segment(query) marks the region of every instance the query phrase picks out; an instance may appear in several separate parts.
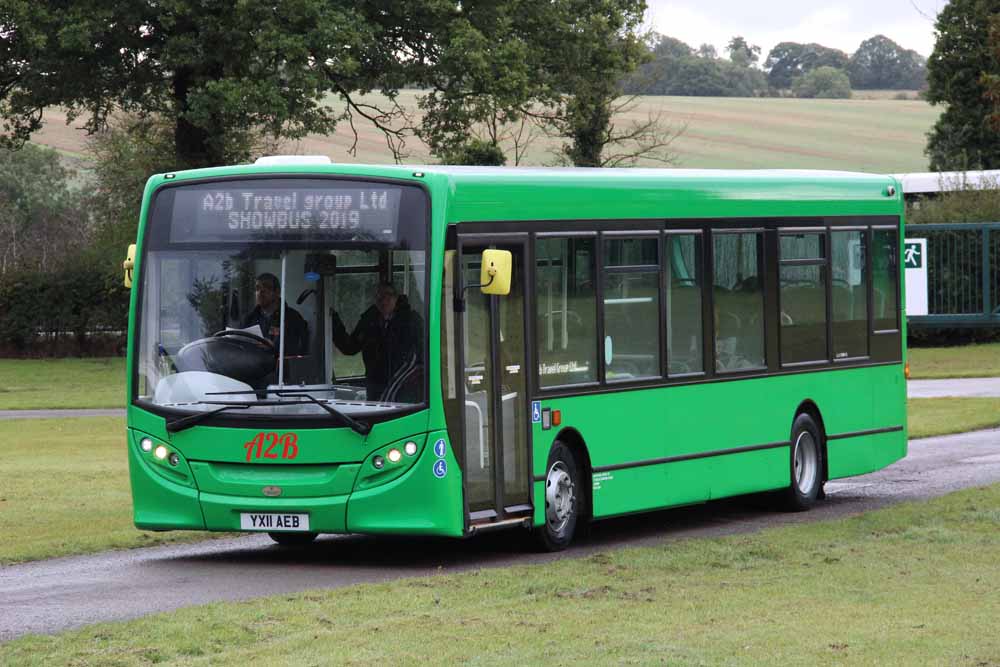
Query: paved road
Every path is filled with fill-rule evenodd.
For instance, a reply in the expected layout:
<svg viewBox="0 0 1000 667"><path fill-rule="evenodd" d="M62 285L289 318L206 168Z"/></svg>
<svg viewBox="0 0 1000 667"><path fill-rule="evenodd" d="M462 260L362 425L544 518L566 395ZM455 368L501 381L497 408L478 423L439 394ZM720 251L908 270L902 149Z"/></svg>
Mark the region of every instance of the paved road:
<svg viewBox="0 0 1000 667"><path fill-rule="evenodd" d="M323 537L309 548L285 550L273 545L265 535L57 559L0 568L0 642L29 633L51 633L96 622L129 619L161 611L222 600L238 600L315 588L334 588L411 576L422 576L583 556L599 551L627 546L659 544L681 538L715 536L760 530L769 526L833 518L877 508L900 501L927 498L962 488L1000 482L1000 429L911 441L909 457L878 473L827 484L828 499L808 514L771 513L758 499L737 499L596 523L591 537L559 555L526 553L527 543L519 534L495 534L464 541L340 536Z"/></svg>
<svg viewBox="0 0 1000 667"><path fill-rule="evenodd" d="M907 387L908 397L913 398L962 397L1000 397L1000 378L972 378L970 379L917 380L908 380Z"/></svg>

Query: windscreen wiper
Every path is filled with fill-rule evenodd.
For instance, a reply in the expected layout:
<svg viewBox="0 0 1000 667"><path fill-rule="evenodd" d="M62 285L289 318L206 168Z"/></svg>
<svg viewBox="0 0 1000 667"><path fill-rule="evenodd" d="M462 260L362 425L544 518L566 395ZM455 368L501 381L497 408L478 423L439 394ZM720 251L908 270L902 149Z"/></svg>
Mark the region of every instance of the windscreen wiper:
<svg viewBox="0 0 1000 667"><path fill-rule="evenodd" d="M308 393L294 390L270 390L275 394L282 397L303 398L327 411L328 413L337 417L345 423L353 430L360 435L365 436L371 431L371 424L357 420L352 417L328 404L327 402L321 401Z"/></svg>
<svg viewBox="0 0 1000 667"><path fill-rule="evenodd" d="M247 403L225 403L216 409L167 420L166 425L167 432L176 432L184 430L201 422L210 417L227 410L236 409L248 409L253 404Z"/></svg>
<svg viewBox="0 0 1000 667"><path fill-rule="evenodd" d="M330 414L336 417L343 423L360 435L365 436L371 431L371 424L357 420L343 412L307 393L299 390L289 389L268 389L266 390L212 392L208 395L217 395L259 393L273 394L281 397L302 398L307 399L306 402L317 405ZM260 401L252 405L289 405L294 403L275 401ZM243 404L226 404L230 405L245 405ZM207 414L215 414L219 410ZM248 407L252 404L244 404Z"/></svg>

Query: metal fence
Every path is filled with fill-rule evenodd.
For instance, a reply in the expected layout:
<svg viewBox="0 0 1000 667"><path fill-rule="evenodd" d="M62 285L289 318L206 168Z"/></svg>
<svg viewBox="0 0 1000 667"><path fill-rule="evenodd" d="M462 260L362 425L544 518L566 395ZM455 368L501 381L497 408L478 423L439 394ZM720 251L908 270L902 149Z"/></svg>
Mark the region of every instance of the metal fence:
<svg viewBox="0 0 1000 667"><path fill-rule="evenodd" d="M1000 326L1000 232L1000 223L962 223L958 224L924 224L908 226L905 234L908 239L927 238L927 264L928 315L907 317L910 327L977 327Z"/></svg>

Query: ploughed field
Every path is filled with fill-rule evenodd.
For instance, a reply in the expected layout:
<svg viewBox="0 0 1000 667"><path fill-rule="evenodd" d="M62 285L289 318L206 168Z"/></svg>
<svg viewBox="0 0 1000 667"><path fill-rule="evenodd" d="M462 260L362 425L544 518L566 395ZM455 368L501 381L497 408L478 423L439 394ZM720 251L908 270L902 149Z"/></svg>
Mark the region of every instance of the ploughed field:
<svg viewBox="0 0 1000 667"><path fill-rule="evenodd" d="M620 129L659 113L665 123L682 133L671 145L677 168L798 168L844 170L883 173L927 171L927 160L923 153L927 133L942 110L923 101L892 99L890 95L868 94L847 100L811 100L784 98L722 98L651 96L637 98L636 108L615 121ZM329 155L335 162L388 163L394 161L381 134L369 123L356 119L359 133L356 156L347 152L355 140L347 123L342 123L334 134L326 136L312 135L301 141L287 143L281 150L288 153ZM81 119L66 127L65 114L55 109L47 111L45 128L34 136L34 141L58 149L69 157L86 159L89 150ZM557 164L554 152L559 143L535 131L522 164L532 166ZM407 163L415 164L436 162L421 142L412 137L406 144ZM404 91L398 100L419 121L418 91ZM362 97L367 102L385 101L380 95Z"/></svg>

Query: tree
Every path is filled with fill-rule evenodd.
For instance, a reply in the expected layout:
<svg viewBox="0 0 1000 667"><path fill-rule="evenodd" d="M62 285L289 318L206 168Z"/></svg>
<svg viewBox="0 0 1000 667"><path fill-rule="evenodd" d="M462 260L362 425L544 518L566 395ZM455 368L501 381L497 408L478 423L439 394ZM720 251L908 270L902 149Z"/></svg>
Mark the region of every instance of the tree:
<svg viewBox="0 0 1000 667"><path fill-rule="evenodd" d="M857 89L876 89L911 90L923 88L926 82L926 60L915 51L905 49L884 35L877 35L862 42L858 49L850 58L849 71L852 86Z"/></svg>
<svg viewBox="0 0 1000 667"><path fill-rule="evenodd" d="M986 90L986 98L992 106L992 112L988 117L989 126L996 132L1000 132L1000 74L996 73L984 72L981 78L981 82ZM1000 63L1000 13L990 18L988 42L994 61Z"/></svg>
<svg viewBox="0 0 1000 667"><path fill-rule="evenodd" d="M810 71L793 80L792 91L795 96L801 98L851 98L851 87L849 77L844 71L828 66L821 66Z"/></svg>
<svg viewBox="0 0 1000 667"><path fill-rule="evenodd" d="M726 49L729 59L735 64L739 66L748 68L753 66L759 61L761 49L758 45L749 45L742 36L735 36L730 41Z"/></svg>
<svg viewBox="0 0 1000 667"><path fill-rule="evenodd" d="M827 66L847 70L849 59L846 53L814 43L806 44L791 42L783 42L776 45L769 53L764 63L764 68L768 73L768 81L771 86L778 89L789 88L795 78L818 67Z"/></svg>
<svg viewBox="0 0 1000 667"><path fill-rule="evenodd" d="M710 60L718 59L718 53L716 47L709 43L703 43L698 48L696 54L698 57Z"/></svg>
<svg viewBox="0 0 1000 667"><path fill-rule="evenodd" d="M990 27L998 10L996 0L952 0L939 13L936 22L937 41L927 64L928 82L927 99L933 104L946 104L945 109L928 135L926 153L930 159L930 169L938 171L1000 168L1000 132L990 124L991 113L996 110L991 105L989 96L993 90L989 85L1000 73L1000 55L990 48Z"/></svg>
<svg viewBox="0 0 1000 667"><path fill-rule="evenodd" d="M464 5L447 39L442 39L431 78L433 90L420 101L424 116L419 132L436 156L449 160L469 158L470 136L498 148L514 143L516 164L526 142L526 119L550 135L564 140L558 159L577 166L606 166L630 164L641 158L670 160L665 150L675 134L655 117L622 125L615 119L630 110L630 100L621 98L626 77L651 56L640 30L646 6L644 0L557 0L542 3L525 0L507 3L484 2ZM489 157L477 149L475 153L477 160Z"/></svg>
<svg viewBox="0 0 1000 667"><path fill-rule="evenodd" d="M717 58L712 59L696 56L692 48L680 40L660 35L654 35L650 48L653 59L640 67L636 74L626 80L623 91L629 94L716 96L756 96L768 90L764 73L755 67ZM754 54L759 52L759 48L747 46L749 53L745 62L754 62ZM734 42L743 38L734 38Z"/></svg>
<svg viewBox="0 0 1000 667"><path fill-rule="evenodd" d="M22 145L39 126L47 106L66 106L70 120L86 115L89 132L101 130L113 110L166 116L172 124L177 163L184 166L203 166L247 159L233 148L247 145L244 134L261 131L276 137L297 138L311 132L330 132L339 121L365 115L393 136L390 126L400 110L392 105L394 92L433 58L434 41L427 38L460 8L428 0L399 3L365 3L313 0L275 4L221 0L170 0L166 2L78 0L50 3L8 0L0 11L0 114L5 122L3 139L10 145ZM390 108L380 109L357 100L356 93L378 89L389 95ZM328 92L340 97L340 109L327 105Z"/></svg>
<svg viewBox="0 0 1000 667"><path fill-rule="evenodd" d="M56 151L28 144L19 150L0 149L0 277L21 269L52 269L61 265L64 260L88 240L92 232L91 212L80 192L70 186L70 179L75 175L64 167Z"/></svg>

